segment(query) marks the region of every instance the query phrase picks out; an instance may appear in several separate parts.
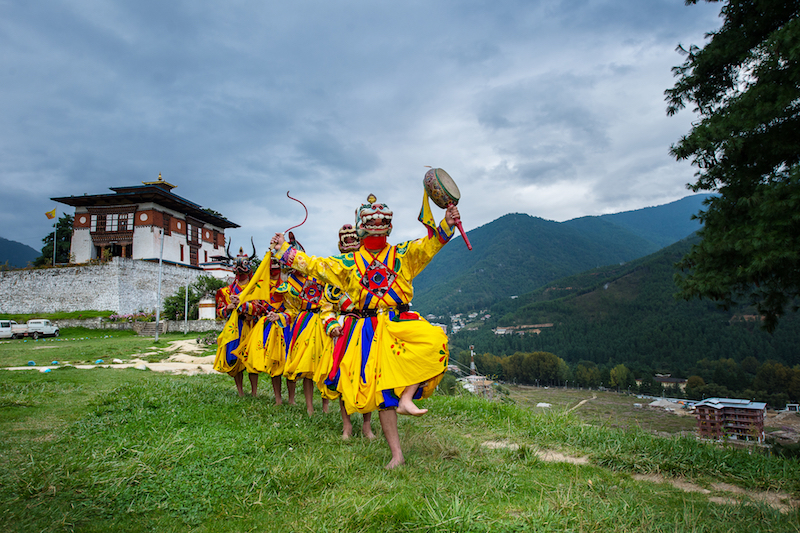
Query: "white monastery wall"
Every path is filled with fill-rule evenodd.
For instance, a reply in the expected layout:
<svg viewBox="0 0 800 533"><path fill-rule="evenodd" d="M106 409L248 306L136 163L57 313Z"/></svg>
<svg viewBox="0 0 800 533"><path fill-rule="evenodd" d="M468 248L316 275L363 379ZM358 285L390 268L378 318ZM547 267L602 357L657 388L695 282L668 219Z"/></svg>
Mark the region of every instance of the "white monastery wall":
<svg viewBox="0 0 800 533"><path fill-rule="evenodd" d="M130 314L142 311L152 311L156 308L159 266L157 262L152 262L114 257L110 262L102 264L26 270L0 271L0 313L21 314L50 313L59 311L110 310L120 314ZM161 294L161 301L173 294L181 287L196 280L205 271L163 263Z"/></svg>
<svg viewBox="0 0 800 533"><path fill-rule="evenodd" d="M74 228L71 242L70 257L83 258L84 262L95 258L95 252L91 237L90 230L87 228Z"/></svg>

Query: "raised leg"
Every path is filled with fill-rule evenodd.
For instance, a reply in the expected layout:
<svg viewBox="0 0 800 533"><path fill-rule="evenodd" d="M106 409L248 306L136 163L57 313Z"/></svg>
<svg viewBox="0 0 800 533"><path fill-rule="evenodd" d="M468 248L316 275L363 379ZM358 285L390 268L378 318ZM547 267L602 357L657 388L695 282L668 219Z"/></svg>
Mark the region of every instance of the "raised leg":
<svg viewBox="0 0 800 533"><path fill-rule="evenodd" d="M397 411L398 414L415 416L420 416L427 413L429 409L419 409L413 402L413 397L419 386L419 384L407 386L401 395Z"/></svg>

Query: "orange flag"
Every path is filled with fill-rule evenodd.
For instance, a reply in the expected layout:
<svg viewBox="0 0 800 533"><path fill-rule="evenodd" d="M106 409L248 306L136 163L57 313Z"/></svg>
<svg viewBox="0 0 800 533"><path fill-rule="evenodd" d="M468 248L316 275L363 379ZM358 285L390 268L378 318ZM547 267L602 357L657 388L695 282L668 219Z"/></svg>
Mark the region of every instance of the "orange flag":
<svg viewBox="0 0 800 533"><path fill-rule="evenodd" d="M48 219L52 219L56 217L56 208L54 208L54 209L45 213Z"/></svg>

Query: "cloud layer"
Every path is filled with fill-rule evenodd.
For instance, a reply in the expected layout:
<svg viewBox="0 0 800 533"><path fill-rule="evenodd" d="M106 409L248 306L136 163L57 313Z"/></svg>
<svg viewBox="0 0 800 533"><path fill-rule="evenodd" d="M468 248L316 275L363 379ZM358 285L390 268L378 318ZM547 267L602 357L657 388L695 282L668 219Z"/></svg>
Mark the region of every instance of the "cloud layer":
<svg viewBox="0 0 800 533"><path fill-rule="evenodd" d="M237 247L253 238L263 252L271 235L303 220L303 209L285 196L287 191L309 206L309 221L295 232L308 251L320 255L334 253L338 226L352 222L354 209L372 192L395 211L393 240L411 239L424 233L417 220L426 165L444 168L455 178L463 196L459 207L467 230L513 211L559 220L658 205L686 196L694 169L669 157L668 148L690 129L690 112L667 118L663 92L675 82L670 69L683 61L675 46L704 43L704 34L719 28L718 4L687 6L675 0L449 1L378 2L371 0L264 2L250 0L173 2L149 1L52 0L43 2L0 2L0 67L3 98L0 103L0 235L39 248L52 226L43 213L55 206L49 197L107 193L110 186L136 185L163 176L180 196L221 213L242 227L228 232Z"/></svg>

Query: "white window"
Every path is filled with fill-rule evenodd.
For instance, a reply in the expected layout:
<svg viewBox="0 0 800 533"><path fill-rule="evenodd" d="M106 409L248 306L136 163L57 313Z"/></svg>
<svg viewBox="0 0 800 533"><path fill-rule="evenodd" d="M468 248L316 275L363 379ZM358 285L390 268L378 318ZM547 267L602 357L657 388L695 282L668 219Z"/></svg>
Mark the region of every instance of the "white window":
<svg viewBox="0 0 800 533"><path fill-rule="evenodd" d="M113 232L117 231L118 223L118 214L114 213L115 214L110 214L106 215L106 219L105 232Z"/></svg>
<svg viewBox="0 0 800 533"><path fill-rule="evenodd" d="M92 213L91 218L91 226L90 231L92 232L96 232L97 230L97 215Z"/></svg>

